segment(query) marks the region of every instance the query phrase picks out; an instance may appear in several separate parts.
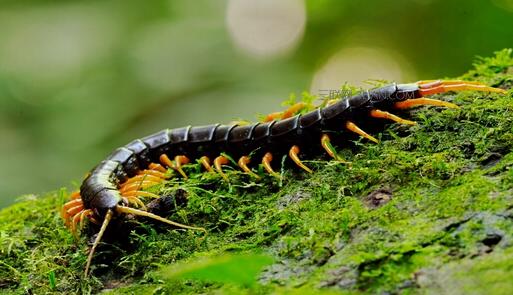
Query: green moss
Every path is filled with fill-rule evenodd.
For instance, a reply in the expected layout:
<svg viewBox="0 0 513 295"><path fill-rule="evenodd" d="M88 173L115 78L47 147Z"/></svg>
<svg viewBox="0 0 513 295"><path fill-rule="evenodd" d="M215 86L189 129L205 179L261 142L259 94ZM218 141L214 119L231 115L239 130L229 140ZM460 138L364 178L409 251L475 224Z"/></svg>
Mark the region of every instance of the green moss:
<svg viewBox="0 0 513 295"><path fill-rule="evenodd" d="M362 140L340 148L338 153L352 165L318 159L307 163L317 171L312 176L291 168L282 170L283 182L279 183L269 177L257 182L234 170L227 171L232 184L223 183L218 175L200 173L199 163L185 167L192 178L185 183L177 180L150 189L162 195L171 195L179 188L187 191L188 203L169 217L175 221L206 227L208 236L192 231L177 231L139 219L126 219L118 226L125 239L114 239L99 249L94 261L92 278L81 280L88 247L86 235L76 240L65 228L59 216L59 209L68 196L65 190L40 197L29 196L0 212L0 292L10 294L26 293L91 293L110 288L112 294L187 294L216 292L232 294L311 293L321 290L327 293L373 293L377 292L436 293L445 290L485 292L501 295L513 278L512 256L513 220L513 101L511 93L500 95L465 92L440 95L442 99L457 103L462 109L420 108L409 115L420 124L413 126L390 125L378 136L382 141L375 145ZM170 280L162 272L162 266L175 265L179 262L193 265L205 257L214 257L229 252L268 253L276 260L260 274L259 284L220 283L216 278ZM461 77L508 89L513 83L511 50L503 50L494 57L481 59L472 70ZM311 96L303 94L304 99L311 100Z"/></svg>

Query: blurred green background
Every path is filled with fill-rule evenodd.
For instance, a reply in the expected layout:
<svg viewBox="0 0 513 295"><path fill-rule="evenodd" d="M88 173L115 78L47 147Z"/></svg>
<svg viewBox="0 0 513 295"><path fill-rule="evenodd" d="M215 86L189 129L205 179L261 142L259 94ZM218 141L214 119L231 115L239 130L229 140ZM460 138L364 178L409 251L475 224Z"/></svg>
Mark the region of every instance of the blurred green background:
<svg viewBox="0 0 513 295"><path fill-rule="evenodd" d="M500 49L513 46L513 0L492 0L449 1L433 0L384 1L297 0L167 1L48 1L1 1L0 10L0 207L13 202L18 195L43 192L63 186L76 186L85 173L115 148L131 140L165 128L230 121L239 118L254 119L256 114L278 110L290 93L308 90L315 94L326 89L336 89L345 82L361 85L366 79L384 79L408 82L416 80L458 75L469 68L476 55L487 56Z"/></svg>

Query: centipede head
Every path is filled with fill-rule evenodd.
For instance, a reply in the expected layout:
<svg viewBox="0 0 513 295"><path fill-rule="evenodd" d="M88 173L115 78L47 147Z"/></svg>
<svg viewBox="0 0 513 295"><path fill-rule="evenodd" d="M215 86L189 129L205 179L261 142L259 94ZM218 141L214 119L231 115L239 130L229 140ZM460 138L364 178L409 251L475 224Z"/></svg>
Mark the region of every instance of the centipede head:
<svg viewBox="0 0 513 295"><path fill-rule="evenodd" d="M142 216L150 218L179 228L202 231L202 232L206 233L205 229L200 227L196 227L190 226L175 222L152 213L122 205L117 205L112 209L107 209L106 213L103 220L100 230L97 235L89 253L86 264L84 275L86 277L88 276L93 256L97 247L101 241L104 234L109 224L115 215L130 214L137 216Z"/></svg>

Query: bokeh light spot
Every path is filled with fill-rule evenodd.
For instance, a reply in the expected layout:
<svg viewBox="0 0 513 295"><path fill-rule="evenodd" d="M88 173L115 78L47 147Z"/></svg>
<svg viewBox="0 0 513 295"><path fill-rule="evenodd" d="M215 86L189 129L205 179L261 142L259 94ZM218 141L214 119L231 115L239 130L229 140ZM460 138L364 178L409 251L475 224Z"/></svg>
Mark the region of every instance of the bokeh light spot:
<svg viewBox="0 0 513 295"><path fill-rule="evenodd" d="M306 14L304 2L300 0L261 0L257 1L245 0L229 0L227 8L227 26L233 41L239 49L252 56L259 57L272 57L285 54L294 48L298 43L303 35L306 21Z"/></svg>

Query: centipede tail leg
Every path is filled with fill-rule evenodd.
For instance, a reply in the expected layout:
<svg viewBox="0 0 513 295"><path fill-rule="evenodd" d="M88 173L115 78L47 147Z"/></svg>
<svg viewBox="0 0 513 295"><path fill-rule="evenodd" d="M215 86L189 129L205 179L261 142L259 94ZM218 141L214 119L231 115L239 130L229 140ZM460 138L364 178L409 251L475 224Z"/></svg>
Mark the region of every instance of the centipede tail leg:
<svg viewBox="0 0 513 295"><path fill-rule="evenodd" d="M457 80L438 80L432 81L428 80L426 81L421 81L417 82L421 96L425 96L452 91L480 91L485 92L506 93L506 91L502 89L487 86L479 82L472 82Z"/></svg>
<svg viewBox="0 0 513 295"><path fill-rule="evenodd" d="M239 167L246 173L257 179L260 179L260 176L255 173L247 166L250 162L250 158L247 156L243 156L239 158L238 163Z"/></svg>
<svg viewBox="0 0 513 295"><path fill-rule="evenodd" d="M299 147L297 145L293 145L289 151L289 157L301 168L306 171L310 173L313 173L313 171L308 167L300 160L298 155L300 151Z"/></svg>
<svg viewBox="0 0 513 295"><path fill-rule="evenodd" d="M434 83L438 83L442 82L447 85L460 84L464 83L472 85L486 85L486 84L481 82L475 81L454 80L446 80L435 79L431 80L421 80L416 82L417 85L422 85Z"/></svg>
<svg viewBox="0 0 513 295"><path fill-rule="evenodd" d="M347 129L363 137L376 143L379 143L379 141L375 138L364 131L357 126L357 125L350 121L347 121L345 126L346 128Z"/></svg>
<svg viewBox="0 0 513 295"><path fill-rule="evenodd" d="M229 180L227 176L223 171L222 169L222 165L225 165L229 163L229 159L223 156L219 156L215 158L214 162L214 166L216 170L223 179L228 182Z"/></svg>

